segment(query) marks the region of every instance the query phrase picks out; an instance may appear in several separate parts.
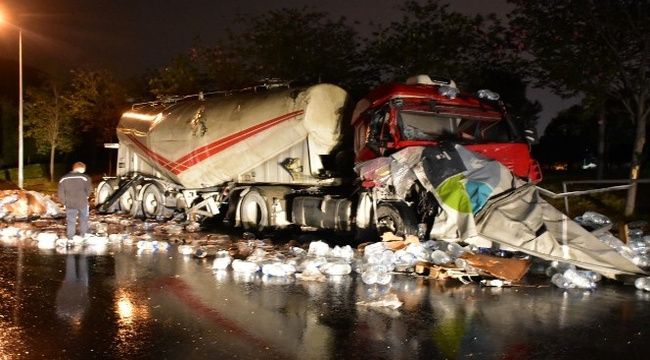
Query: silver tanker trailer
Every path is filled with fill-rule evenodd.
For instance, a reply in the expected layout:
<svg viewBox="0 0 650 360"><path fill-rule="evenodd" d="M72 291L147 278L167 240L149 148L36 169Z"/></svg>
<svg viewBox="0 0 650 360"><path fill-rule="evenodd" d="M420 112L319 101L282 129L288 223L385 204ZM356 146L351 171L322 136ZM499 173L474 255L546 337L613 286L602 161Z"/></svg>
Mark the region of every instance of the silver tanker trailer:
<svg viewBox="0 0 650 360"><path fill-rule="evenodd" d="M353 147L341 142L348 100L346 91L335 85L319 84L301 89L273 86L251 88L244 91L201 94L139 104L123 114L117 127L118 153L116 177L106 177L97 187L96 202L101 212L124 212L147 218L167 218L179 215L193 220L219 215L232 224L249 229L295 225L303 227L342 230L371 227L376 222L392 225L394 232L414 232L422 218L406 202L385 191L377 191L370 186L351 185L355 179L341 178L334 159L341 148ZM391 84L378 88L357 104L352 121L354 128L354 154L350 148L347 155L359 163L414 144L404 137L399 140L398 112L391 110L403 98L409 104L420 100L429 104L439 104L458 113L444 115L459 121L461 117L474 121L498 123L508 121L501 108L472 95L450 96L447 90L455 87L453 82L432 81L428 76L417 76L402 84ZM510 130L503 130L500 143L479 140L472 150L489 155L510 153L512 158L502 160L519 176L533 178L527 143L515 141ZM378 118L388 129L380 134L372 131ZM440 118L441 113L432 105L430 112ZM393 133L397 137L390 142L383 138Z"/></svg>

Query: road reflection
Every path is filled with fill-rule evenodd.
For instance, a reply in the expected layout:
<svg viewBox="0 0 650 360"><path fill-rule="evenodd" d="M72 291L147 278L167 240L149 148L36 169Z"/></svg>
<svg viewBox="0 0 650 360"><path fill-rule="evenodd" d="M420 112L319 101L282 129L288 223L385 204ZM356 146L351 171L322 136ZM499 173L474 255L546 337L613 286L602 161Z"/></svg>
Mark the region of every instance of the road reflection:
<svg viewBox="0 0 650 360"><path fill-rule="evenodd" d="M436 282L420 277L397 275L389 286L367 286L354 276L331 277L324 281L303 281L298 279L236 274L230 271L212 272L210 260L189 258L178 254L173 247L169 252L137 252L134 247L112 248L90 254L74 250L63 253L26 247L20 260L17 247L0 247L1 270L0 283L0 358L15 358L29 352L29 357L62 358L144 358L156 357L174 359L231 357L277 359L324 359L345 357L372 358L529 358L539 357L564 358L588 354L613 355L627 348L631 357L650 346L645 339L645 325L650 316L649 295L617 284L606 284L593 292L565 291L551 287L487 288L453 282ZM404 305L397 310L356 306L358 301L380 298L394 293Z"/></svg>

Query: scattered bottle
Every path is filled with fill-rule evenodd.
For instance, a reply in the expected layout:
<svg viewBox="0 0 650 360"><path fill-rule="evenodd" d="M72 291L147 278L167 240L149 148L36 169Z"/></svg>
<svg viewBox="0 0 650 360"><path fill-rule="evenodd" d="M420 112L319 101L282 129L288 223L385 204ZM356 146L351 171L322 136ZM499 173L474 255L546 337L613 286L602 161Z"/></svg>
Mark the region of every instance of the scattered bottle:
<svg viewBox="0 0 650 360"><path fill-rule="evenodd" d="M635 280L634 284L637 289L646 291L650 291L650 277L640 277Z"/></svg>
<svg viewBox="0 0 650 360"><path fill-rule="evenodd" d="M309 255L318 256L328 256L330 253L330 249L328 244L322 241L314 241L316 242L311 242L309 246L308 253Z"/></svg>
<svg viewBox="0 0 650 360"><path fill-rule="evenodd" d="M234 272L243 273L250 273L250 274L258 272L260 269L259 265L255 263L247 261L237 259L233 261L231 265Z"/></svg>
<svg viewBox="0 0 650 360"><path fill-rule="evenodd" d="M576 287L584 289L594 289L596 286L595 282L591 280L591 278L582 272L574 269L568 269L563 273L564 278L570 282Z"/></svg>
<svg viewBox="0 0 650 360"><path fill-rule="evenodd" d="M294 266L280 262L275 262L273 263L266 264L262 266L262 273L265 275L277 277L284 277L292 275L297 271Z"/></svg>
<svg viewBox="0 0 650 360"><path fill-rule="evenodd" d="M178 252L183 255L192 255L194 252L194 247L191 245L187 244L183 244L178 246Z"/></svg>
<svg viewBox="0 0 650 360"><path fill-rule="evenodd" d="M452 262L452 260L450 256L445 252L441 250L435 250L431 255L431 260L434 264L439 265L448 264Z"/></svg>
<svg viewBox="0 0 650 360"><path fill-rule="evenodd" d="M572 282L565 278L563 274L559 273L554 273L551 278L551 282L558 287L564 289L568 289L573 288L576 286L575 285L571 283Z"/></svg>
<svg viewBox="0 0 650 360"><path fill-rule="evenodd" d="M352 272L352 268L350 264L342 262L329 262L320 266L319 269L320 272L326 275L334 276L338 276L350 274Z"/></svg>
<svg viewBox="0 0 650 360"><path fill-rule="evenodd" d="M225 270L230 264L232 260L232 259L229 254L228 251L223 250L216 252L216 256L215 259L213 263L213 270L217 271L220 270Z"/></svg>

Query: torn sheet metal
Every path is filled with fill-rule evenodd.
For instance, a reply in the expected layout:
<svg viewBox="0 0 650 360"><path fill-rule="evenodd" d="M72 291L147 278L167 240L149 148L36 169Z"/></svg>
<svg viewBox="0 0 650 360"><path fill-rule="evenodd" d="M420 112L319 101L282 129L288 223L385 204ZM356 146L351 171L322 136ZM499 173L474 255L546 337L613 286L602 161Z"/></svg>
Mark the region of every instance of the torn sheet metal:
<svg viewBox="0 0 650 360"><path fill-rule="evenodd" d="M533 185L527 185L519 188L509 194L489 201L484 211L477 219L477 231L481 236L514 249L548 260L556 260L570 263L582 268L595 271L607 277L613 278L620 274L643 274L642 270L620 254L542 199Z"/></svg>
<svg viewBox="0 0 650 360"><path fill-rule="evenodd" d="M436 147L410 147L394 154L389 158L378 158L359 165L357 169L364 179L373 181L378 185L392 185L394 189L409 187L414 176L426 190L434 195L441 209L433 224L429 237L452 242L462 241L480 247L492 247L494 242L502 249L521 251L544 259L568 262L580 267L598 272L610 278L620 274L644 273L641 269L543 200L534 186L514 176L503 164L475 153L458 144L444 143Z"/></svg>

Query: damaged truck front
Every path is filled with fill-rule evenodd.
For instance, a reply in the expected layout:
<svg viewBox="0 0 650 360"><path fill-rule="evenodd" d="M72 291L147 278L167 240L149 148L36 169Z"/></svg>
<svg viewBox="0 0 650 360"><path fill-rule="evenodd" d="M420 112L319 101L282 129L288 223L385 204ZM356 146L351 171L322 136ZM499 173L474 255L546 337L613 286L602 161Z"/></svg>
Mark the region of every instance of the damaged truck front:
<svg viewBox="0 0 650 360"><path fill-rule="evenodd" d="M399 169L391 168L388 156L409 148L434 148L448 143L458 144L504 164L518 177L534 182L541 179L539 168L530 156L529 145L513 127L497 94L484 90L472 95L460 92L452 81L433 81L427 76L417 76L402 84L390 84L377 88L357 104L350 119L346 117L347 92L335 85L321 84L301 89L282 87L199 95L137 105L123 115L117 130L119 142L117 177L106 177L98 186L96 199L100 211L109 212L117 211L148 218L165 218L181 215L191 219L219 216L229 223L249 229L277 228L292 225L308 228L340 230L368 229L405 234L430 231L439 212L437 201L416 178L387 184L379 179L390 174L399 180ZM341 134L345 122L351 122L353 128L356 178L341 176L342 154L351 154Z"/></svg>

